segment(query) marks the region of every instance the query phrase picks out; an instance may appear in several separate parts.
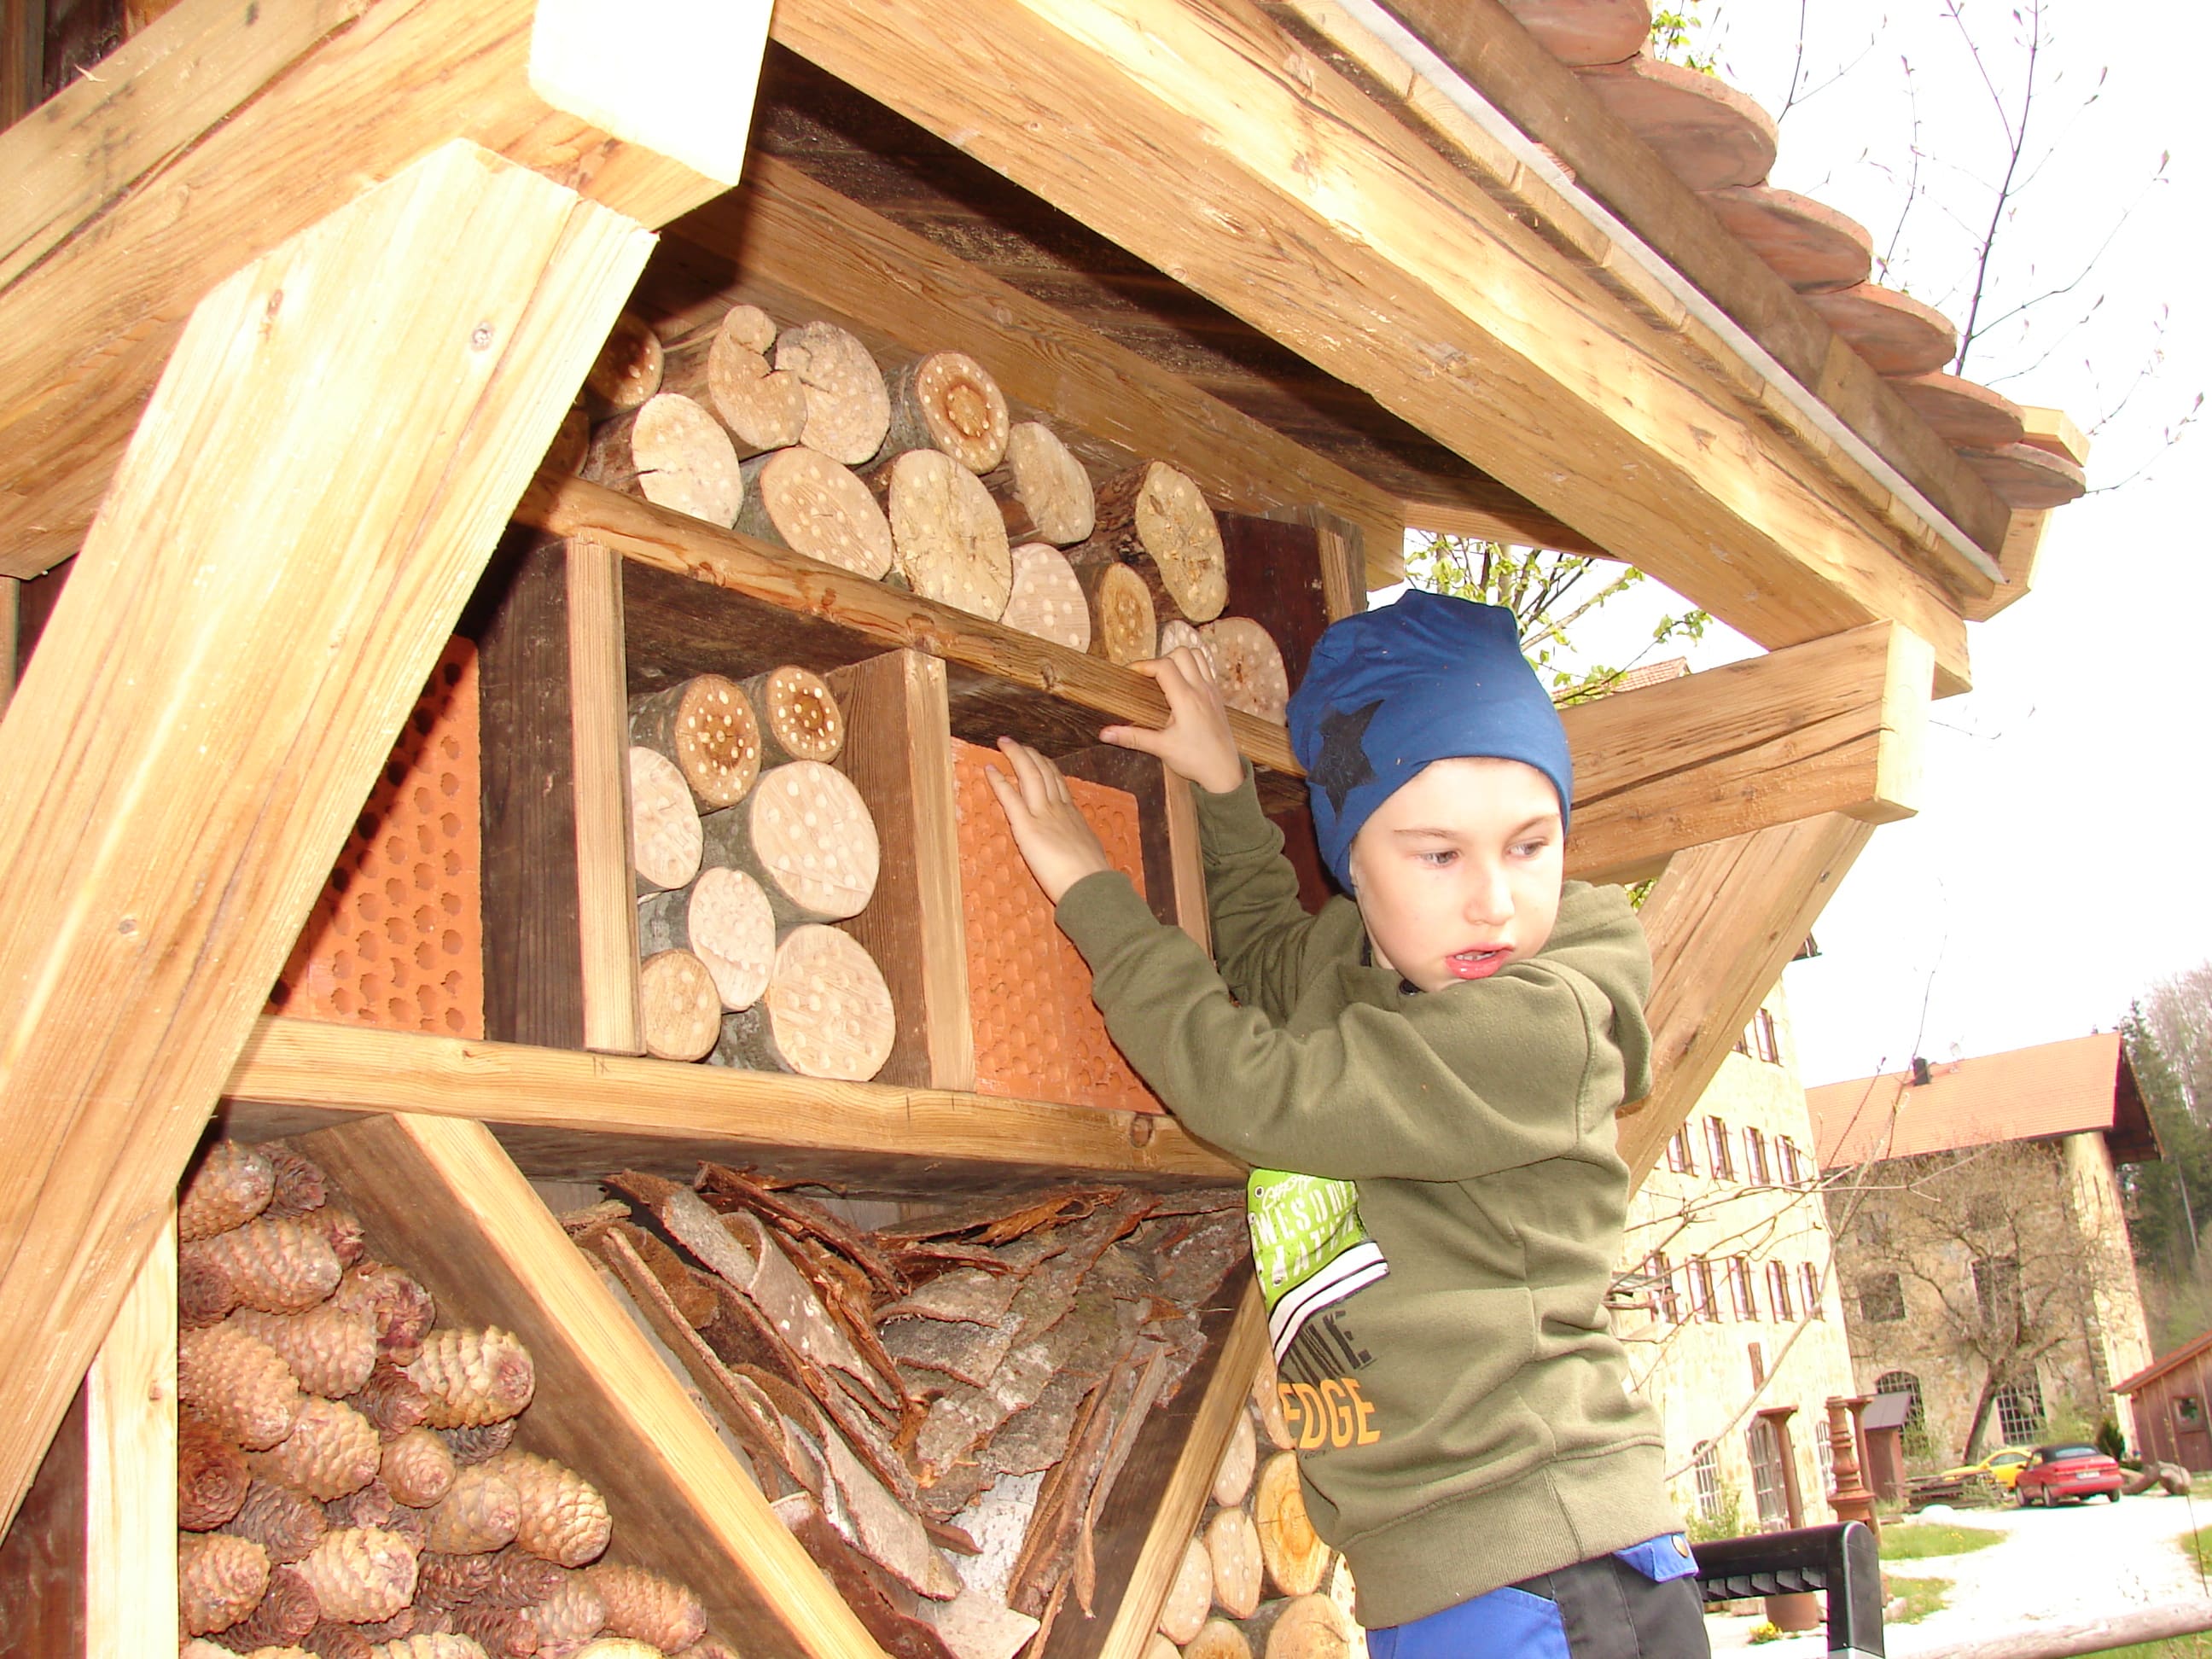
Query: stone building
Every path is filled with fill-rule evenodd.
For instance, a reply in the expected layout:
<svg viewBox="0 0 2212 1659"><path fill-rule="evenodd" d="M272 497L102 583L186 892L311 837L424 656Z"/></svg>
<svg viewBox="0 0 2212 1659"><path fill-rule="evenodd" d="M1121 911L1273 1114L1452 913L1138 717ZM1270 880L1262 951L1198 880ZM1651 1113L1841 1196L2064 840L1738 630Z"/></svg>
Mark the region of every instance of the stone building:
<svg viewBox="0 0 2212 1659"><path fill-rule="evenodd" d="M1819 1087L1808 1092L1858 1389L1912 1394L1919 1404L1905 1425L1907 1459L1919 1468L1969 1461L1995 1445L2089 1434L2109 1415L2135 1440L2130 1410L2113 1386L2148 1365L2151 1354L2115 1170L2118 1164L2156 1158L2160 1148L2117 1034L2103 1034Z"/></svg>

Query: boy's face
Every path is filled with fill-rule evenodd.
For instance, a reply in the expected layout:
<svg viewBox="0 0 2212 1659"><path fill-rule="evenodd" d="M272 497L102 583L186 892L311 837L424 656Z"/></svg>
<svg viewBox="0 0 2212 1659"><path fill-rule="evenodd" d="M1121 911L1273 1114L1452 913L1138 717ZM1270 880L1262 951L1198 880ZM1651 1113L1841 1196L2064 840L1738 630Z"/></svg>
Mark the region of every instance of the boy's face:
<svg viewBox="0 0 2212 1659"><path fill-rule="evenodd" d="M1563 836L1559 797L1545 775L1520 761L1466 757L1433 762L1389 798L1361 826L1349 855L1358 901L1377 959L1423 992L1491 976L1512 962L1533 957L1544 945L1556 921L1563 878Z"/></svg>

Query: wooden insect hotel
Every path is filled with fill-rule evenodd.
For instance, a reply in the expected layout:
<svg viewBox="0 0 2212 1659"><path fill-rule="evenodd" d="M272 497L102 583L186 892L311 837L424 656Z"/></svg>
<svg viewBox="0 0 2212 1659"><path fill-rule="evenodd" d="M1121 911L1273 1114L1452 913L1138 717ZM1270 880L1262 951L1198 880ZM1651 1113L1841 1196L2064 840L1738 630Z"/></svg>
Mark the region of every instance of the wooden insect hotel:
<svg viewBox="0 0 2212 1659"><path fill-rule="evenodd" d="M1914 811L1929 704L1969 688L1968 629L2027 592L2047 512L2081 489L2080 433L1948 374L1949 324L1872 282L1863 230L1766 182L1774 127L1731 88L1647 58L1644 0L5 0L0 42L0 1150L1 1594L13 1652L215 1655L1272 1656L1344 1651L1350 1633L1296 1483L1302 1412L1273 1386L1242 1228L1241 1169L1182 1130L1118 1055L990 804L981 749L1009 733L1059 757L1111 853L1162 921L1208 936L1195 811L1186 786L1097 732L1165 709L1133 663L1182 643L1211 653L1266 802L1298 842L1304 795L1282 710L1322 628L1398 578L1409 527L1629 560L1765 647L1762 658L1576 705L1573 876L1648 879L1657 1086L1620 1120L1623 1158L1645 1171L1876 825Z"/></svg>

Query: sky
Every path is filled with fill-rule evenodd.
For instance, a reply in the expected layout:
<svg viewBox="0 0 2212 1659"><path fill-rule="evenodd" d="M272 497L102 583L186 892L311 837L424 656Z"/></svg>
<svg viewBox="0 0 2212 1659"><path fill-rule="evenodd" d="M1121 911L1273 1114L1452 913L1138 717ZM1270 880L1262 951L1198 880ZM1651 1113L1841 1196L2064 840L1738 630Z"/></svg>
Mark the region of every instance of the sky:
<svg viewBox="0 0 2212 1659"><path fill-rule="evenodd" d="M1971 635L1975 690L1934 705L1922 811L1877 833L1815 928L1820 957L1792 966L1786 979L1804 1082L1811 1085L1903 1066L1916 1052L1942 1061L2112 1029L2152 982L2212 956L2212 882L2197 866L2208 848L2212 764L2204 709L2212 677L2212 538L2194 489L2212 468L2212 418L2165 443L2200 391L2212 392L2212 307L2205 294L2212 199L2212 131L2203 65L2212 59L2212 9L2192 4L2048 0L2020 196L1999 230L1984 315L2073 283L1973 347L1964 372L2023 404L2059 406L2094 432L2089 495L2053 515L2033 592ZM1808 0L1802 96L1784 116L1773 184L1814 196L1868 225L1878 254L1895 247L1887 281L1964 321L1975 255L2008 149L1989 92L1943 0L1871 7ZM1779 112L1791 82L1801 9L1781 0L1705 1L1700 38L1729 82ZM2014 100L2026 60L2012 4L1962 0L1959 9L1997 89ZM1649 623L1632 610L1589 636L1594 656L1616 661ZM1753 653L1741 637L1719 628L1689 652L1694 669Z"/></svg>

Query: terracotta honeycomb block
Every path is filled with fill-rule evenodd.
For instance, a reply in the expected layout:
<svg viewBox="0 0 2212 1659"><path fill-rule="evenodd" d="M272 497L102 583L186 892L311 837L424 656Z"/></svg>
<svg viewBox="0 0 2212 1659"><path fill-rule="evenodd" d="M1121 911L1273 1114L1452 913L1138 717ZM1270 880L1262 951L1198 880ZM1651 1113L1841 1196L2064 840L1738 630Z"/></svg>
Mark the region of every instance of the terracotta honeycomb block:
<svg viewBox="0 0 2212 1659"><path fill-rule="evenodd" d="M1051 908L1023 861L985 775L988 766L1005 763L992 750L953 741L961 878L978 1092L1152 1113L1163 1109L1109 1040L1103 1017L1091 1000L1089 969L1054 923ZM1145 891L1137 802L1125 792L1071 777L1071 796L1100 837L1110 862Z"/></svg>
<svg viewBox="0 0 2212 1659"><path fill-rule="evenodd" d="M469 641L449 642L369 795L276 988L271 1006L287 1014L466 1037L484 1036L481 878L479 700L476 651Z"/></svg>

